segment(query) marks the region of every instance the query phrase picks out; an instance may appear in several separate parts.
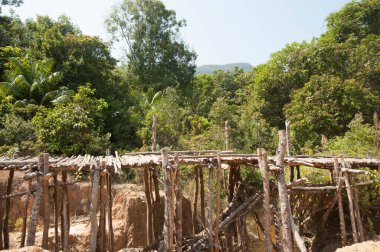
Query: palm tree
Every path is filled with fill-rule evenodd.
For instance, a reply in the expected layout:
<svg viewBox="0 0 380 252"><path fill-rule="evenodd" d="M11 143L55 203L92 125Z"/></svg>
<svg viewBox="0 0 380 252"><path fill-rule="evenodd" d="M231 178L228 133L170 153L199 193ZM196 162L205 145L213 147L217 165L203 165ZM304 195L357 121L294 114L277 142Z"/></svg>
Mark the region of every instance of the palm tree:
<svg viewBox="0 0 380 252"><path fill-rule="evenodd" d="M74 95L74 91L70 90L65 87L59 87L57 85L62 78L62 74L59 72L52 72L54 63L52 59L48 59L36 61L31 60L28 55L25 57L14 57L9 59L8 65L8 69L6 72L6 76L7 82L0 82L0 89L7 94L13 96L17 104L26 103L46 104L53 101L60 102L66 102Z"/></svg>

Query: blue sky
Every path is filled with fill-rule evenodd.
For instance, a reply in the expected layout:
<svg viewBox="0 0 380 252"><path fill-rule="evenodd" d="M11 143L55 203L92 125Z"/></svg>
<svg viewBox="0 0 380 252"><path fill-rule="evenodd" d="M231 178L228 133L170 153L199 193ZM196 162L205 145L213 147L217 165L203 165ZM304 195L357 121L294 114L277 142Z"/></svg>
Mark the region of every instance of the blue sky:
<svg viewBox="0 0 380 252"><path fill-rule="evenodd" d="M253 65L263 63L269 59L271 53L278 51L288 43L294 42L309 41L312 37L316 37L325 31L325 19L329 13L339 10L348 0L163 0L167 8L175 10L178 18L187 20L187 27L182 30L182 36L186 43L198 54L197 65L212 64L221 64L237 62L247 62ZM37 15L47 15L56 18L63 13L71 17L73 22L86 34L98 36L106 40L110 38L107 34L104 27L104 19L110 12L112 6L119 1L115 0L25 0L21 7L15 9L17 14L23 19L33 18ZM123 54L117 44L113 50L113 55L118 58Z"/></svg>

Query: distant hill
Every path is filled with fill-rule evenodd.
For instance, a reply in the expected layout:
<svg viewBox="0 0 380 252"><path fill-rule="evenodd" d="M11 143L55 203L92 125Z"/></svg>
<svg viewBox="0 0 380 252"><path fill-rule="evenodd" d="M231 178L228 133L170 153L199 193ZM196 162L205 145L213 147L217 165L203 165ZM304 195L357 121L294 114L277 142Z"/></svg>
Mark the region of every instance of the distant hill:
<svg viewBox="0 0 380 252"><path fill-rule="evenodd" d="M232 64L216 65L205 65L197 67L196 72L196 74L211 74L215 71L217 70L228 71L234 70L235 66L236 67L243 69L243 71L251 71L253 66L251 64L247 63L230 63Z"/></svg>

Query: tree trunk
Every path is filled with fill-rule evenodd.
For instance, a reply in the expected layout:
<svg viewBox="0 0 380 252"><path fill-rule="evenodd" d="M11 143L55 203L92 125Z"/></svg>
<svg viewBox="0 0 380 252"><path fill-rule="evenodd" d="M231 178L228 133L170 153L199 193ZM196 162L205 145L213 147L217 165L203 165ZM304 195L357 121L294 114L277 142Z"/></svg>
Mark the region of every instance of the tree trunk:
<svg viewBox="0 0 380 252"><path fill-rule="evenodd" d="M10 204L11 198L6 198L5 203L5 214L3 222L3 227L4 243L4 247L5 249L9 249L9 218ZM11 195L12 193L12 187L14 175L14 169L10 169L12 170L9 170L9 175L7 185L6 195Z"/></svg>
<svg viewBox="0 0 380 252"><path fill-rule="evenodd" d="M146 201L147 213L146 227L147 229L147 244L151 244L153 241L152 219L152 212L151 201L150 192L149 173L149 168L147 167L145 168L144 169L144 184Z"/></svg>
<svg viewBox="0 0 380 252"><path fill-rule="evenodd" d="M221 157L219 152L217 155L217 163L218 161L217 170L217 176L216 195L216 212L215 214L216 218L215 223L215 251L218 252L219 252L220 245L219 242L219 227L220 217L219 219L220 213L220 192L221 182L220 184L221 176Z"/></svg>
<svg viewBox="0 0 380 252"><path fill-rule="evenodd" d="M21 248L25 246L26 234L27 219L28 213L29 203L31 192L31 185L32 181L29 181L28 184L28 190L27 199L25 204L23 220L22 233L20 247Z"/></svg>
<svg viewBox="0 0 380 252"><path fill-rule="evenodd" d="M176 176L176 222L177 245L177 250L178 252L182 252L182 242L183 236L182 225L183 221L182 210L182 198L181 177L181 170L179 166L179 162L178 153L176 153L175 159L176 171L177 175Z"/></svg>
<svg viewBox="0 0 380 252"><path fill-rule="evenodd" d="M90 240L90 252L94 252L96 251L97 243L97 233L98 229L97 212L98 205L99 187L99 182L100 164L98 160L94 171L93 180L92 191L91 200L90 221L91 225Z"/></svg>
<svg viewBox="0 0 380 252"><path fill-rule="evenodd" d="M162 167L164 175L164 181L165 203L165 207L163 235L164 239L164 247L165 251L173 251L173 235L171 232L171 216L170 218L171 210L171 172L169 168L168 170L168 150L164 147L161 151L162 163Z"/></svg>
<svg viewBox="0 0 380 252"><path fill-rule="evenodd" d="M46 152L43 155L44 160L44 164L43 166L44 170L43 185L43 192L44 212L43 231L42 248L47 250L48 248L49 229L50 221L50 204L49 200L50 196L49 191L49 177L46 176L49 172L49 156Z"/></svg>
<svg viewBox="0 0 380 252"><path fill-rule="evenodd" d="M208 239L210 245L209 250L209 251L213 252L214 251L213 246L213 223L213 206L212 202L213 194L212 188L213 184L213 169L211 165L209 168L208 188L208 199L207 203L208 211Z"/></svg>
<svg viewBox="0 0 380 252"><path fill-rule="evenodd" d="M112 221L112 179L110 174L108 172L107 177L107 185L108 203L108 231L109 239L108 243L109 247L109 251L111 252L113 251L114 237Z"/></svg>

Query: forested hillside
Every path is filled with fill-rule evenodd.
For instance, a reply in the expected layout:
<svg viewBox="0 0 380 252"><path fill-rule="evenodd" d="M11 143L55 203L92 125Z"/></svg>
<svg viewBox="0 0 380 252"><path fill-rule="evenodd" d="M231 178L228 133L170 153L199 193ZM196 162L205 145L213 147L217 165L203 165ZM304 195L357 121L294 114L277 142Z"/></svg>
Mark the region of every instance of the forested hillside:
<svg viewBox="0 0 380 252"><path fill-rule="evenodd" d="M57 154L104 154L106 147L121 151L150 150L152 115L158 115L158 143L160 147L168 146L172 149L223 149L224 121L228 119L231 127L233 149L238 152L254 153L258 147L267 148L271 153L275 150L277 130L283 128L287 119L291 122L294 153L299 154L326 151L362 155L379 155L378 143L380 135L372 126L373 113L380 110L380 0L353 1L326 18L326 33L309 41L284 45L283 49L273 53L266 63L256 66L248 72L238 69L229 72L217 71L209 75L195 75L196 69L195 63L196 55L181 38L179 33L185 22L177 18L175 11L167 9L160 1L123 0L105 20L106 26L114 41L125 43L128 48L125 61L117 63L110 53L110 44L96 37L86 35L66 16L54 19L45 15L23 21L16 15L0 15L0 154L35 154L41 151ZM321 142L321 135L325 135L330 142ZM2 4L17 4L17 1L2 1Z"/></svg>
<svg viewBox="0 0 380 252"><path fill-rule="evenodd" d="M251 71L253 66L248 63L229 63L231 64L217 65L204 65L197 67L196 72L197 75L202 74L213 74L214 71L222 70L223 71L232 71L236 68L239 68L243 70L244 71Z"/></svg>

